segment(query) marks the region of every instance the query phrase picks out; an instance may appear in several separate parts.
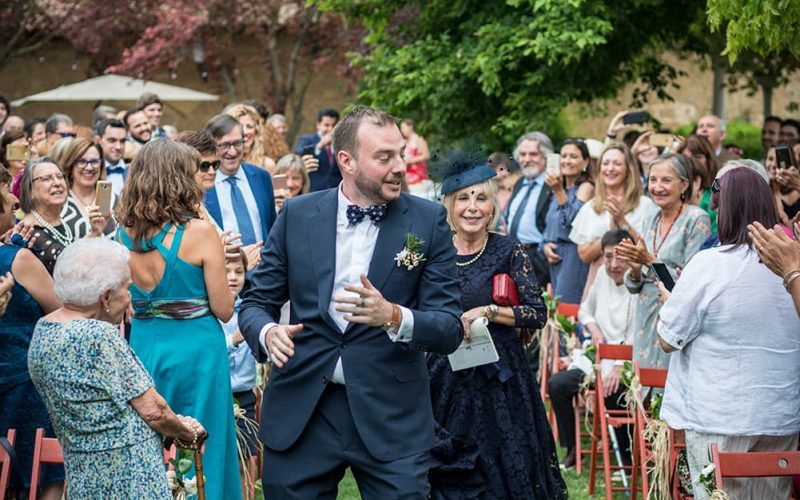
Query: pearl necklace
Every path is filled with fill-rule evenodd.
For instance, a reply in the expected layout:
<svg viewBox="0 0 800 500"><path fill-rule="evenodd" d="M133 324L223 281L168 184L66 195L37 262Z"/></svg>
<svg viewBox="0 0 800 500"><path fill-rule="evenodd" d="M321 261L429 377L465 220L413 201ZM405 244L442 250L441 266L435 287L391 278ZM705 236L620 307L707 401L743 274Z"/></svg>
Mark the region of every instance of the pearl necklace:
<svg viewBox="0 0 800 500"><path fill-rule="evenodd" d="M68 225L62 224L64 231L64 235L62 235L60 231L58 231L48 222L44 218L38 211L34 210L31 213L39 225L48 230L49 234L65 247L73 242L73 235Z"/></svg>
<svg viewBox="0 0 800 500"><path fill-rule="evenodd" d="M485 239L480 250L477 255L468 261L464 262L456 262L457 267L465 267L470 265L477 261L481 257L485 250L489 239L488 233ZM455 242L455 235L453 239Z"/></svg>

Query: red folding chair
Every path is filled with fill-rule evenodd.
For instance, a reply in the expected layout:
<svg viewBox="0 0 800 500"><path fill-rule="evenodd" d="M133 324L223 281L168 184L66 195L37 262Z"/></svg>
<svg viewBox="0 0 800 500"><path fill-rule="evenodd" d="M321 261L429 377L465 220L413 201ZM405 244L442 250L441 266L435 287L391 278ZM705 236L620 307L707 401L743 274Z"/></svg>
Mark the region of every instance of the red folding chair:
<svg viewBox="0 0 800 500"><path fill-rule="evenodd" d="M6 451L4 447L0 446L0 467L3 467L0 471L0 499L5 499L10 479L11 463L11 456ZM16 429L9 429L6 438L11 447L15 446L16 434Z"/></svg>
<svg viewBox="0 0 800 500"><path fill-rule="evenodd" d="M596 394L594 408L592 435L592 445L590 463L589 494L594 496L596 481L598 444L598 436L601 437L600 447L602 451L606 499L611 500L614 491L630 491L634 499L636 494L632 487L617 487L612 484L612 470L621 470L624 475L628 471L633 472L633 466L619 465L613 465L611 461L611 447L608 429L610 424L614 428L635 423L635 417L626 410L608 410L605 405L602 370L597 368L595 386ZM632 345L620 344L600 344L597 351L596 360L598 367L604 359L617 360L632 360Z"/></svg>
<svg viewBox="0 0 800 500"><path fill-rule="evenodd" d="M29 495L29 500L36 500L42 464L64 464L63 451L57 438L47 438L44 436L45 432L43 428L37 428L35 435L35 440L32 471L31 476L31 485Z"/></svg>
<svg viewBox="0 0 800 500"><path fill-rule="evenodd" d="M724 489L723 481L725 477L733 478L750 477L780 477L800 475L800 451L760 452L720 452L717 443L712 443L711 448L712 459L715 466L715 480L718 488Z"/></svg>
<svg viewBox="0 0 800 500"><path fill-rule="evenodd" d="M582 414L590 404L590 403L596 396L595 389L586 389L573 397L574 420L575 430L575 437L576 471L579 476L582 472L582 461L585 455L589 454L591 450L584 450L582 444L583 438L590 437L590 441L593 436L591 430L587 430L583 424L583 418Z"/></svg>
<svg viewBox="0 0 800 500"><path fill-rule="evenodd" d="M548 328L544 332L548 335L539 348L546 348L545 354L543 358L545 362L542 368L541 385L542 402L549 400L549 379L555 374L561 371L560 345L560 331L556 328ZM556 313L566 317L571 318L577 321L577 317L579 304L559 303L556 309ZM558 442L558 428L553 408L551 403L548 412L548 420L551 426L555 441Z"/></svg>

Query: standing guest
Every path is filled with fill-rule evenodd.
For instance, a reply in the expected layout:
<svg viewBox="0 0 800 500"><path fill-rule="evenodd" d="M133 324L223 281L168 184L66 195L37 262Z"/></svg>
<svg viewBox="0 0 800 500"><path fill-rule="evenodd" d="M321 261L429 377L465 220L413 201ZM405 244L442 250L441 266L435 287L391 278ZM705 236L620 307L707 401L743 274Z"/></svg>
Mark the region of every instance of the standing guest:
<svg viewBox="0 0 800 500"><path fill-rule="evenodd" d="M590 264L581 261L576 244L569 239L573 221L586 201L592 198L595 189L588 178L589 152L584 139L568 139L563 142L560 153L560 170L556 173L546 173L545 181L552 191L553 195L546 217L545 231L543 235L543 254L549 265L554 295L559 297L562 302L576 304L580 304Z"/></svg>
<svg viewBox="0 0 800 500"><path fill-rule="evenodd" d="M102 121L107 120L115 119L118 112L117 108L109 105L98 105L94 110L92 114L92 125L94 129L96 134L100 134L97 128Z"/></svg>
<svg viewBox="0 0 800 500"><path fill-rule="evenodd" d="M724 141L727 136L727 126L726 121L715 115L712 114L701 117L698 121L696 134L707 138L711 144L714 151L722 163L729 160L738 159L737 155L731 151L724 148Z"/></svg>
<svg viewBox="0 0 800 500"><path fill-rule="evenodd" d="M61 139L66 138L74 138L76 135L72 119L68 115L57 113L50 116L45 123L45 131L47 135L47 139L48 149L52 148L55 143Z"/></svg>
<svg viewBox="0 0 800 500"><path fill-rule="evenodd" d="M783 146L789 146L785 143L780 143L768 150L765 164L770 180L770 185L773 191L773 195L776 201L776 206L782 223L788 225L790 220L800 211L800 186L796 187L790 181L794 180L796 176L790 174L793 168L796 173L798 167L793 167L788 169L779 169L777 160L776 147Z"/></svg>
<svg viewBox="0 0 800 500"><path fill-rule="evenodd" d="M266 124L271 125L276 130L278 134L284 141L287 139L288 129L287 120L285 116L281 114L273 114L266 120Z"/></svg>
<svg viewBox="0 0 800 500"><path fill-rule="evenodd" d="M800 426L800 401L796 396L800 383L800 346L797 341L800 324L791 296L786 293L781 279L760 263L748 233L748 225L755 221L770 228L779 222L769 187L759 175L747 168L736 168L723 174L716 185L720 246L700 252L689 262L661 311L658 332L662 348L672 353L660 416L673 428L685 430L688 462L696 500L709 498L700 481L700 473L710 462L709 446L715 442L723 452L788 451L797 449ZM732 499L780 499L790 497L791 478L754 478L725 480L719 487Z"/></svg>
<svg viewBox="0 0 800 500"><path fill-rule="evenodd" d="M592 264L587 279L586 290L590 287L602 259L601 237L610 229L622 229L640 231L644 221L656 212L657 208L650 198L644 196L642 184L639 179L639 170L629 149L622 143L614 142L607 145L600 157L599 166L599 174L595 182L595 194L591 201L585 204L572 222L572 228L569 235L571 241L576 244L579 257L584 262Z"/></svg>
<svg viewBox="0 0 800 500"><path fill-rule="evenodd" d="M630 147L631 153L638 164L638 170L644 190L646 190L648 182L649 174L648 168L651 163L660 153L658 148L650 143L650 138L655 132L651 130L640 134Z"/></svg>
<svg viewBox="0 0 800 500"><path fill-rule="evenodd" d="M792 145L800 141L800 122L794 119L789 118L782 121L781 123L778 142L785 143Z"/></svg>
<svg viewBox="0 0 800 500"><path fill-rule="evenodd" d="M423 137L416 133L414 120L408 119L404 119L401 123L401 132L407 141L405 154L406 168L406 181L409 186L415 185L429 179L426 161L430 158L430 152L427 143Z"/></svg>
<svg viewBox="0 0 800 500"><path fill-rule="evenodd" d="M36 242L33 251L51 275L61 251L78 238L69 225L63 221L61 215L68 198L68 190L64 174L58 165L48 158L48 156L29 163L25 169L20 182L20 208L25 215L21 221L33 226ZM90 221L91 229L87 236L100 236L105 228L107 221L95 206L89 206L87 210Z"/></svg>
<svg viewBox="0 0 800 500"><path fill-rule="evenodd" d="M694 169L693 194L691 204L697 205L709 215L712 233L716 235L717 229L716 212L710 209L711 185L720 167L720 162L713 149L712 145L704 136L696 135L690 135L681 143L676 152L684 155L692 160Z"/></svg>
<svg viewBox="0 0 800 500"><path fill-rule="evenodd" d="M519 240L533 264L538 282L543 286L550 282L548 265L540 252L546 221L546 216L552 194L551 188L545 183L545 155L553 152L552 140L542 132L530 132L521 136L517 141L513 156L520 165L523 175L515 186L505 216L508 223L508 235Z"/></svg>
<svg viewBox="0 0 800 500"><path fill-rule="evenodd" d="M254 266L260 262L260 249L269 234L270 229L275 219L275 205L271 177L266 171L254 165L242 162L242 157L245 143L241 124L233 117L226 115L216 115L206 124L205 131L215 140L220 161L219 170L216 175L214 187L205 192L205 207L218 226L235 234L240 234L249 262Z"/></svg>
<svg viewBox="0 0 800 500"><path fill-rule="evenodd" d="M151 126L151 138L167 138L166 132L162 129L163 106L163 102L157 94L150 92L145 92L140 97L137 103L137 108L142 110Z"/></svg>
<svg viewBox="0 0 800 500"><path fill-rule="evenodd" d="M152 126L147 116L143 110L139 108L133 108L126 112L122 120L128 131L128 141L140 147L149 142L152 137Z"/></svg>
<svg viewBox="0 0 800 500"><path fill-rule="evenodd" d="M25 132L29 140L32 150L36 150L38 153L38 149L46 144L47 135L45 126L46 120L42 118L36 118L27 122L25 128Z"/></svg>
<svg viewBox="0 0 800 500"><path fill-rule="evenodd" d="M26 161L18 159L9 159L8 154L9 146L15 146L28 147L29 143L29 139L25 136L24 132L7 132L0 139L0 164L7 169L9 174L14 178L24 170Z"/></svg>
<svg viewBox="0 0 800 500"><path fill-rule="evenodd" d="M270 115L270 111L268 106L264 102L253 99L247 99L242 102L242 104L246 105L256 110L262 122L266 122L266 121Z"/></svg>
<svg viewBox="0 0 800 500"><path fill-rule="evenodd" d="M264 147L266 156L274 162L275 162L285 155L290 154L290 150L285 140L271 124L265 123L263 127ZM313 158L313 155L305 155ZM271 173L273 171L268 169ZM319 163L317 159L317 165Z"/></svg>
<svg viewBox="0 0 800 500"><path fill-rule="evenodd" d="M229 366L232 395L240 410L244 412L244 418L237 417L236 422L239 436L237 440L239 445L241 489L243 498L249 498L249 486L245 480L247 470L255 470L256 461L259 451L255 425L255 416L257 375L256 360L245 341L238 324L238 311L241 305L240 293L245 283L245 274L248 266L245 253L240 249L238 253L226 255L225 265L229 290L235 301L233 315L229 321L221 323L225 335Z"/></svg>
<svg viewBox="0 0 800 500"><path fill-rule="evenodd" d="M200 161L200 155L187 145L159 139L144 146L134 162L116 213L121 227L117 234L118 238L132 253L130 258L133 315L130 344L154 380L156 389L176 411L197 417L210 434L204 458L207 479L206 490L209 498L240 499L236 446L225 338L217 318L227 322L233 314L233 300L227 287L222 243L214 228L196 217L202 194L193 177Z"/></svg>
<svg viewBox="0 0 800 500"><path fill-rule="evenodd" d="M63 306L40 320L36 326L27 359L33 383L44 398L64 455L68 498L99 499L110 497L165 500L171 498L165 473L160 434L173 437L180 448L199 449L206 436L204 428L193 418L175 415L153 386L153 380L120 334L118 327L130 303L129 287L131 280L127 250L111 241L97 238L77 242L66 248L54 274L55 290Z"/></svg>
<svg viewBox="0 0 800 500"><path fill-rule="evenodd" d="M194 175L194 179L203 193L208 190L213 188L215 182L216 174L219 170L220 161L217 155L217 148L214 140L206 131L183 131L175 138L176 142L185 144L193 148L200 154L201 158L200 164ZM208 213L204 205L201 204L198 208L199 217L214 226L220 234L223 232L212 217Z"/></svg>
<svg viewBox="0 0 800 500"><path fill-rule="evenodd" d="M654 160L650 166L649 191L659 209L657 213L644 222L641 233L636 235L637 243L623 241L617 248L617 254L629 262L630 268L625 277L625 284L631 294L638 294L634 335L634 361L638 361L643 368L667 369L669 356L659 347L655 327L662 303L659 297L656 281L650 266L655 262L664 263L675 279L678 268L684 268L710 234L710 223L708 215L701 209L688 203L692 196L692 168L689 158L675 153L667 153Z"/></svg>
<svg viewBox="0 0 800 500"><path fill-rule="evenodd" d="M315 171L309 173L311 183L310 191L314 192L338 186L342 179L340 170L332 144L333 130L339 119L339 113L334 108L324 108L318 112L316 123L316 132L299 136L294 152L301 155L312 153L319 161L319 168Z"/></svg>
<svg viewBox="0 0 800 500"><path fill-rule="evenodd" d="M456 153L444 168L442 192L455 247L463 313L461 318L465 341L470 341L470 325L476 320L485 317L500 359L495 363L454 372L446 355L429 354L428 363L434 419L441 428L439 444L432 450L431 497L436 499L469 498L505 499L510 498L554 499L567 498L567 491L559 470L553 436L533 373L530 369L519 336L518 328L539 329L546 323L546 310L532 266L521 244L513 238L489 233L499 212L495 193L494 172L481 162ZM499 306L492 301L493 277L502 273L509 274L516 285L521 302L517 307ZM463 466L476 467L472 480L464 481Z"/></svg>
<svg viewBox="0 0 800 500"><path fill-rule="evenodd" d="M777 144L779 140L782 119L776 116L767 116L764 120L761 135L761 140L764 156L766 152Z"/></svg>
<svg viewBox="0 0 800 500"><path fill-rule="evenodd" d="M520 178L521 174L519 166L510 156L502 152L497 152L490 154L487 160L487 165L494 171L496 175L493 179L497 186L497 190L498 202L504 214L507 209L508 203L513 192L513 188L516 182Z"/></svg>
<svg viewBox="0 0 800 500"><path fill-rule="evenodd" d="M14 132L20 133L24 132L25 122L21 117L14 115L9 115L6 120L2 127L5 133Z"/></svg>
<svg viewBox="0 0 800 500"><path fill-rule="evenodd" d="M93 236L110 235L114 232L116 225L113 218L109 218L101 233L93 233L92 218L100 213L96 203L97 181L105 179L104 162L101 148L88 139L76 138L70 143L63 156L60 166L65 175L65 180L68 188L69 196L62 210L61 219L76 239L85 237L91 233ZM116 198L112 193L111 207L116 204Z"/></svg>
<svg viewBox="0 0 800 500"><path fill-rule="evenodd" d="M274 175L286 175L286 193L280 194L276 193L276 209L280 210L285 199L295 197L309 192L310 184L306 165L318 161L310 155L305 157L305 160L298 155L294 154L284 155L279 161Z"/></svg>
<svg viewBox="0 0 800 500"><path fill-rule="evenodd" d="M578 315L579 322L590 335L594 345L605 344L633 344L633 316L635 309L635 301L624 285L624 275L628 267L626 263L616 255L615 249L623 240L633 241L631 234L621 228L607 231L601 240L603 255L603 265L599 269L586 297L581 303ZM560 445L568 450L562 465L570 469L576 464L575 433L573 398L580 390L585 374L580 368L571 367L552 375L549 384L549 393L556 417ZM622 361L605 360L602 366L603 384L606 407L610 409L624 409L620 403L620 398L627 389L621 382ZM630 442L627 432L615 432L621 450L629 452ZM629 460L631 454L627 453L622 460Z"/></svg>
<svg viewBox="0 0 800 500"><path fill-rule="evenodd" d="M461 339L455 256L443 206L402 193L404 140L394 118L373 108L356 107L335 127L333 142L344 177L340 187L287 200L281 211L264 252L264 261L253 275L252 286L244 295L238 321L243 335L260 363L270 359L274 365L262 401L260 438L265 445L262 472L265 498L335 498L337 484L349 466L365 498L427 498L428 451L434 442L434 429L424 351L453 353ZM291 298L291 325L278 325L282 305ZM425 260L416 260L402 249L407 245Z"/></svg>
<svg viewBox="0 0 800 500"><path fill-rule="evenodd" d="M264 139L263 122L257 111L252 107L242 104L238 104L225 111L226 114L238 120L241 125L245 142L243 152L243 161L263 168L271 172L275 167L275 162L265 154Z"/></svg>
<svg viewBox="0 0 800 500"><path fill-rule="evenodd" d="M127 132L125 126L121 121L114 119L109 119L100 121L96 128L97 134L94 141L101 147L106 179L112 182L112 191L114 195L118 197L121 193L126 178L128 173L127 166L123 158L125 147Z"/></svg>
<svg viewBox="0 0 800 500"><path fill-rule="evenodd" d="M53 281L42 264L28 249L15 245L7 245L0 242L0 276L7 287L10 283L10 299L5 306L5 314L0 313L0 400L0 435L5 436L10 428L17 429L17 438L14 448L18 457L21 477L11 476L10 490L15 493L30 488L32 463L36 428L43 428L47 437L56 437L44 403L33 385L27 366L28 351L36 322L46 313L50 313L60 307L60 303L53 290ZM10 193L11 177L4 168L0 166L0 234L4 234L13 228L16 197ZM40 499L55 500L60 499L65 475L63 466L47 465L42 468L43 475L40 483L41 487Z"/></svg>

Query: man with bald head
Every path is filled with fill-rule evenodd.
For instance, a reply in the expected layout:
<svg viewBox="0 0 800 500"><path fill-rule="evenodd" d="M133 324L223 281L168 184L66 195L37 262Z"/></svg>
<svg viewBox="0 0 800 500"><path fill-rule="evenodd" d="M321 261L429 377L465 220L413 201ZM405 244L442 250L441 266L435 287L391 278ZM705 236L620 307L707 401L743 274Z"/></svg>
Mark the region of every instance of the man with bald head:
<svg viewBox="0 0 800 500"><path fill-rule="evenodd" d="M9 115L3 125L3 131L7 133L14 132L23 132L25 123L21 117L14 115Z"/></svg>

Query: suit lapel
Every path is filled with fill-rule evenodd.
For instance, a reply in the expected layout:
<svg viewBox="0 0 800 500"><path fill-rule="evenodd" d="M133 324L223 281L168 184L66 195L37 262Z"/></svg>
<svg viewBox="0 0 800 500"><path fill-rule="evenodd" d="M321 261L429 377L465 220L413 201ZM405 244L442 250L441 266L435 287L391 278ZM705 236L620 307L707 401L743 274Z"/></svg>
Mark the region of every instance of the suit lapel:
<svg viewBox="0 0 800 500"><path fill-rule="evenodd" d="M206 209L211 217L214 219L218 226L224 228L216 187L207 190L204 195L204 202Z"/></svg>
<svg viewBox="0 0 800 500"><path fill-rule="evenodd" d="M327 312L333 290L335 270L336 236L337 210L338 189L332 189L320 198L317 204L317 212L310 216L308 231L310 241L312 260L310 264L313 268L318 290L318 302L319 312L324 321L337 332L339 328Z"/></svg>
<svg viewBox="0 0 800 500"><path fill-rule="evenodd" d="M396 267L395 257L404 247L406 234L410 227L411 221L407 214L408 207L405 199L402 195L398 200L391 203L388 209L387 216L382 223L369 268L368 277L371 283L379 290L384 287L392 270Z"/></svg>

